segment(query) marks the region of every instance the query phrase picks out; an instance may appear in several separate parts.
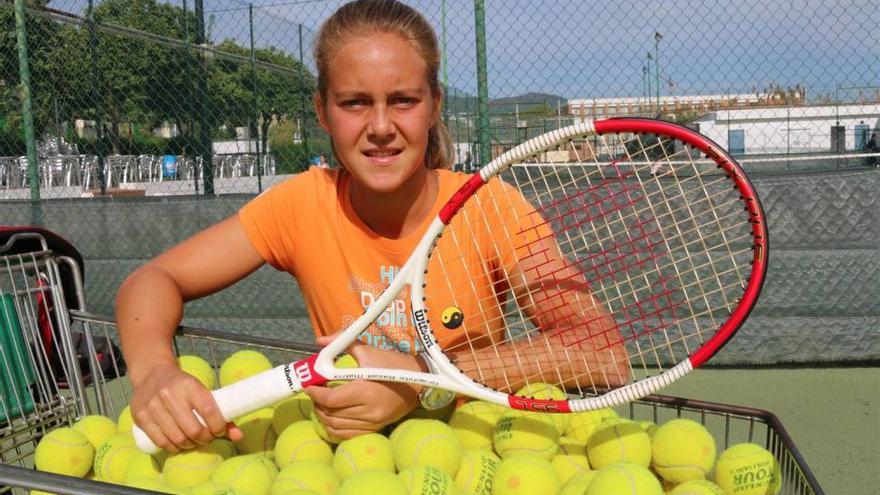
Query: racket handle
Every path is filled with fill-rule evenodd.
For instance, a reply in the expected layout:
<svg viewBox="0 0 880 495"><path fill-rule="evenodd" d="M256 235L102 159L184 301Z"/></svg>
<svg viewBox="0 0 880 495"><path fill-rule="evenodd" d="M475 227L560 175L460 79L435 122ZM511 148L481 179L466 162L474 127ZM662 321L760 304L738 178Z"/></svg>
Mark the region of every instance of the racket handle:
<svg viewBox="0 0 880 495"><path fill-rule="evenodd" d="M279 366L213 391L212 394L224 419L228 422L243 415L264 407L269 406L302 390L301 376L295 372L304 361ZM142 429L134 425L132 431L137 447L143 452L149 454L157 453L160 449L152 441ZM194 414L202 425L206 426L206 421L193 409Z"/></svg>

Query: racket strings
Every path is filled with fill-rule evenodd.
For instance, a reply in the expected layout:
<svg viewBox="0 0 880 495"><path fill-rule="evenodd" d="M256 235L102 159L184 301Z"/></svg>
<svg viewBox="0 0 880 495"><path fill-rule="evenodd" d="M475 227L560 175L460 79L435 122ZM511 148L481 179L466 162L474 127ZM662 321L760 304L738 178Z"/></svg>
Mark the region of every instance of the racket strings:
<svg viewBox="0 0 880 495"><path fill-rule="evenodd" d="M685 148L672 154L658 139L647 143L641 135L628 142L604 135L591 137L600 147L586 141L565 143L579 164L539 163L541 155L504 173L501 179L517 188L533 209L521 231L511 231L495 221L522 209L509 194L476 197L474 214L465 207L444 234L444 239L462 246L448 252L480 252L485 232L492 232L491 262L476 265L481 273L465 277L467 288L452 282L462 260L436 255L449 293L472 300L477 314L466 314L465 337L446 349L448 353L471 354L471 368L461 370L473 379L490 387L512 392L522 384L537 381L561 384L581 392L599 389L619 375L621 362L630 370L641 369L643 374L681 360L720 327L711 299L718 296L729 313L748 278L735 259L751 257L750 234L728 235L725 230L749 225L747 216L733 211L739 202L724 174L704 175ZM514 252L516 264L527 265L526 271L511 270L501 261ZM593 351L607 351L606 361L592 362L583 346ZM535 324L536 318L550 324L542 334ZM532 229L529 245L519 239ZM666 170L655 176L658 161ZM603 160L603 156L622 156L617 160ZM612 324L600 314L612 314ZM491 349L491 359L486 359L485 349ZM507 284L498 285L499 275Z"/></svg>
<svg viewBox="0 0 880 495"><path fill-rule="evenodd" d="M725 248L729 247L730 240L726 240L725 243L709 247L710 250L714 250L720 248ZM625 256L625 252L615 259L609 259L606 257L603 261L607 263L621 260ZM656 271L662 271L663 268L674 267L674 264L669 264L667 265L656 265ZM636 264L640 265L650 260L656 260L657 256L652 256L651 258L637 261ZM746 241L751 235L743 235L733 240L740 240ZM624 247L624 244L617 244L619 245L612 246L613 250L620 252L620 248ZM598 277L600 279L613 276L615 272L610 272ZM697 232L699 227L695 227L689 231L683 231L682 235L694 232ZM588 254L585 259L589 259L598 256L597 254ZM695 268L700 268L704 266L710 267L715 265L704 264L696 266ZM746 253L748 249L735 253L731 252L731 254L737 254ZM726 206L732 206L733 201L721 205ZM686 240L682 246L687 248L688 244ZM735 212L727 215L731 217L736 216ZM603 244L603 239L599 237L599 243ZM743 226L747 225L747 222L742 222ZM625 295L632 295L633 293L622 294ZM648 237L647 233L642 236L644 237ZM580 254L575 251L570 251L576 254ZM568 235L568 231L566 231L564 235ZM648 245L649 249L654 245ZM639 238L635 238L634 240L639 240ZM572 244L570 240L568 244ZM699 241L691 241L695 243Z"/></svg>

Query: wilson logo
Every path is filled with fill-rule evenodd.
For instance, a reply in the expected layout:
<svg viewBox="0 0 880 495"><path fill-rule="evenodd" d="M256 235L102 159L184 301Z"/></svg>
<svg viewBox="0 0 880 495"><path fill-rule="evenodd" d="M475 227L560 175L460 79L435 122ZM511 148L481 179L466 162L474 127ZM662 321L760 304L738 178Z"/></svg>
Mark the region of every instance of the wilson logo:
<svg viewBox="0 0 880 495"><path fill-rule="evenodd" d="M300 383L305 383L311 381L313 377L311 371L310 367L310 363L306 361L302 361L294 364L294 371Z"/></svg>
<svg viewBox="0 0 880 495"><path fill-rule="evenodd" d="M423 343L427 344L432 342L431 334L429 324L424 309L420 309L413 312L413 319L418 333Z"/></svg>
<svg viewBox="0 0 880 495"><path fill-rule="evenodd" d="M567 401L531 399L513 396L510 396L509 401L512 408L516 409L543 412L568 412Z"/></svg>
<svg viewBox="0 0 880 495"><path fill-rule="evenodd" d="M293 383L291 366L292 365L288 364L284 366L284 375L289 388L291 389L295 388Z"/></svg>

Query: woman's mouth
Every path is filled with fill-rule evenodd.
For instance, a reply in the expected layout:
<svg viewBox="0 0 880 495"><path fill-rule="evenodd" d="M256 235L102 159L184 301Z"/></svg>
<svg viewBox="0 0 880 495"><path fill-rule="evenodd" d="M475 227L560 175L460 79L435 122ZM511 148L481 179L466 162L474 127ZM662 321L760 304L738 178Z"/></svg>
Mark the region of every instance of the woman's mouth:
<svg viewBox="0 0 880 495"><path fill-rule="evenodd" d="M401 153L401 149L372 149L364 152L365 155L372 158L385 158L395 156Z"/></svg>

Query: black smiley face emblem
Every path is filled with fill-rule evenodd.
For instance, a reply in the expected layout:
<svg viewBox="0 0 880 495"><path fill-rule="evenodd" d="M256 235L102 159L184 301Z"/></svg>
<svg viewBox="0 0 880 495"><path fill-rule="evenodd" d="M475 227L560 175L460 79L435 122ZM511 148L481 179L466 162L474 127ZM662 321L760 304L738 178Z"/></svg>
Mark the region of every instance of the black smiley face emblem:
<svg viewBox="0 0 880 495"><path fill-rule="evenodd" d="M441 317L441 321L444 327L448 329L456 329L460 327L463 322L464 315L460 309L453 306L451 306L442 311Z"/></svg>

